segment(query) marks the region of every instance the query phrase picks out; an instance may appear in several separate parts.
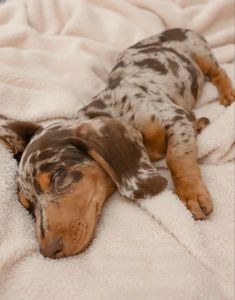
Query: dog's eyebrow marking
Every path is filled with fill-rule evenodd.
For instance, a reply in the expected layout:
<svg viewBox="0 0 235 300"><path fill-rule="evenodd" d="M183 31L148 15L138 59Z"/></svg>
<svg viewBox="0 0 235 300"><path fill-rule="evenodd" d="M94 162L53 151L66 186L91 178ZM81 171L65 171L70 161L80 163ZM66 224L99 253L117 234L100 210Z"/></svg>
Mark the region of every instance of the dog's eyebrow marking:
<svg viewBox="0 0 235 300"><path fill-rule="evenodd" d="M34 178L33 181L33 186L37 195L43 194L41 193L43 192L39 183L37 179Z"/></svg>
<svg viewBox="0 0 235 300"><path fill-rule="evenodd" d="M47 191L49 187L50 186L52 173L50 172L43 172L45 173L40 173L36 176L36 180L38 183L40 187L43 192Z"/></svg>

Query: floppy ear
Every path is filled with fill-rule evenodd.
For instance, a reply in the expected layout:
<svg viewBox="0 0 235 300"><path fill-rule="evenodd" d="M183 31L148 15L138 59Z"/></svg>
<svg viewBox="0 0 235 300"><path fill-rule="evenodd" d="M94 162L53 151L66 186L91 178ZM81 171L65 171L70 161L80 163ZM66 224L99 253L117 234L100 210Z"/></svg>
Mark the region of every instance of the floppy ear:
<svg viewBox="0 0 235 300"><path fill-rule="evenodd" d="M142 141L142 135L135 129L131 126L123 123L117 120L105 117L101 117L94 119L82 123L76 130L76 139L74 139L76 146L83 150L87 151L90 156L109 174L115 183L121 195L133 200L141 198L145 198L159 193L167 186L167 180L160 175L150 161Z"/></svg>
<svg viewBox="0 0 235 300"><path fill-rule="evenodd" d="M40 125L31 122L17 121L9 120L1 118L0 121L0 143L5 145L8 149L10 149L13 154L15 158L19 158L22 153L33 135L40 127Z"/></svg>

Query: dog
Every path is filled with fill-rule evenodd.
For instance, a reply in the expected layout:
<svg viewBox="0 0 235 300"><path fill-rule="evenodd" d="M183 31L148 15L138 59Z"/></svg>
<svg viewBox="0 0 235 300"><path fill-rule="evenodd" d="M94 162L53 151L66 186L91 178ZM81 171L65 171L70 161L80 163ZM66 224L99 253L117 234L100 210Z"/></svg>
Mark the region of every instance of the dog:
<svg viewBox="0 0 235 300"><path fill-rule="evenodd" d="M0 137L2 143L20 160L18 181L19 187L19 199L22 205L34 213L36 221L36 233L41 252L45 257L56 258L74 255L86 249L95 233L95 228L105 202L117 188L121 195L132 200L143 199L158 194L166 188L167 182L159 173L152 162L166 156L166 161L171 173L176 193L197 220L205 219L212 211L211 197L203 181L197 160L196 133L208 124L208 118L197 120L191 110L200 94L206 76L218 89L220 103L226 106L234 101L235 92L227 75L219 66L204 37L190 30L177 28L167 30L159 34L138 42L123 52L109 75L106 88L93 98L89 104L77 112L71 119L57 122L44 127L34 123L1 118Z"/></svg>

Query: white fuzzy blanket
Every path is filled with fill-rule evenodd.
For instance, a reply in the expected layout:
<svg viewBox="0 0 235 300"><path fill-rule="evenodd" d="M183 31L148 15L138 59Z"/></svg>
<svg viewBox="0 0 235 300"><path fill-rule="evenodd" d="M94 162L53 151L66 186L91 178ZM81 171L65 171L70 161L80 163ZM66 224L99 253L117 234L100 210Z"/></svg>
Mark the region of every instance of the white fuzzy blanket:
<svg viewBox="0 0 235 300"><path fill-rule="evenodd" d="M137 203L131 203L114 194L106 204L94 241L86 252L74 257L57 260L46 259L40 255L35 237L33 220L18 202L16 192L16 163L7 150L0 145L0 300L75 300L136 300L140 299L175 300L216 300L233 299L234 287L234 104L226 108L216 102L217 90L207 82L202 96L195 111L198 116L208 116L212 122L198 138L199 158L204 179L213 197L214 211L208 220L196 222L174 193L169 173L163 161L157 163L169 182L168 190L151 199ZM138 40L171 27L185 27L203 33L208 40L217 58L233 80L234 64L234 0L207 1L199 0L178 0L172 1L152 0L12 0L0 5L0 113L17 119L41 121L49 117L69 116L87 102L104 87L106 78L119 52Z"/></svg>

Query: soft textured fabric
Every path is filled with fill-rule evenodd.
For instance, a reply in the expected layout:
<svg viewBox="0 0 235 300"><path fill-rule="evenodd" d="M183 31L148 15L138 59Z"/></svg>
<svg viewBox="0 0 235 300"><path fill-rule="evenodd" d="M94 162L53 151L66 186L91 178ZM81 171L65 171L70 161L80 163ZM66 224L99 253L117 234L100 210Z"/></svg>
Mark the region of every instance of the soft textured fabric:
<svg viewBox="0 0 235 300"><path fill-rule="evenodd" d="M116 192L106 204L98 226L95 238L86 252L76 256L58 260L46 259L40 255L34 232L34 221L18 202L16 185L17 165L11 155L4 147L0 147L0 300L72 300L76 299L87 300L136 300L140 299L177 300L216 300L233 299L234 286L234 103L226 108L219 104L215 87L207 83L194 111L198 117L207 116L212 123L198 136L198 155L204 180L213 197L214 209L207 221L194 221L190 213L174 193L170 175L163 161L155 163L169 182L167 190L151 199L134 203L124 200ZM147 36L158 33L166 28L183 27L195 30L205 35L219 61L233 80L234 72L234 2L226 0L214 1L115 0L12 0L0 5L0 113L21 120L41 121L50 118L68 117L85 104L105 86L105 82L118 54L133 43Z"/></svg>

